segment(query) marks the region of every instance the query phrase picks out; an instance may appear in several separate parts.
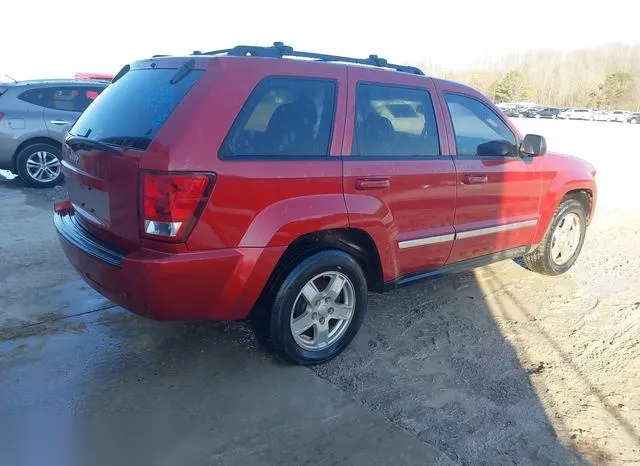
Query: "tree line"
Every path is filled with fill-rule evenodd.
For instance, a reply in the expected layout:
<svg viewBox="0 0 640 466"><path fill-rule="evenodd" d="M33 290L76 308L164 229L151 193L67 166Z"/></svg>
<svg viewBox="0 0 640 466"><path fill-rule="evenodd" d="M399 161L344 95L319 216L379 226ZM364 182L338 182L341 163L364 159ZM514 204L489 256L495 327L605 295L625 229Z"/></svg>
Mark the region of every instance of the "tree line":
<svg viewBox="0 0 640 466"><path fill-rule="evenodd" d="M432 75L441 75L446 78L465 83L483 92L496 102L534 101L540 104L557 107L584 107L611 110L617 109L640 110L640 44L634 45L613 44L592 49L585 49L568 52L550 51L529 52L514 54L495 60L486 60L478 66L460 71L447 71L431 66Z"/></svg>

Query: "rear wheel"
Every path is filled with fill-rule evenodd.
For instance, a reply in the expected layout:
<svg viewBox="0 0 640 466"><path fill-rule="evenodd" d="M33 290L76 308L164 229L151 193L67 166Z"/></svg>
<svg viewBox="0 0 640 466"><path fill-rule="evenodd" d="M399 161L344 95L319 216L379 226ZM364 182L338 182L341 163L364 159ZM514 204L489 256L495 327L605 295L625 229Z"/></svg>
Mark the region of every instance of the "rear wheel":
<svg viewBox="0 0 640 466"><path fill-rule="evenodd" d="M279 287L276 294L271 301L271 306L266 305L254 322L254 328L260 340L265 343L286 363L307 365L325 362L341 353L355 336L362 322L367 306L367 288L365 276L360 266L354 258L344 252L336 250L327 250L315 254L302 262L290 271Z"/></svg>
<svg viewBox="0 0 640 466"><path fill-rule="evenodd" d="M59 183L62 179L61 166L60 162L61 158L61 153L60 149L52 145L44 143L37 143L26 147L17 155L16 162L17 173L24 182L31 186L39 188L45 188L53 186Z"/></svg>
<svg viewBox="0 0 640 466"><path fill-rule="evenodd" d="M524 261L528 269L546 275L559 275L570 269L578 258L583 244L586 231L586 213L582 204L574 198L567 198L561 202L557 209L553 219L542 241L535 251L524 256Z"/></svg>
<svg viewBox="0 0 640 466"><path fill-rule="evenodd" d="M629 120L629 123L633 124L637 124L640 123L640 120L636 119L637 118L633 118Z"/></svg>

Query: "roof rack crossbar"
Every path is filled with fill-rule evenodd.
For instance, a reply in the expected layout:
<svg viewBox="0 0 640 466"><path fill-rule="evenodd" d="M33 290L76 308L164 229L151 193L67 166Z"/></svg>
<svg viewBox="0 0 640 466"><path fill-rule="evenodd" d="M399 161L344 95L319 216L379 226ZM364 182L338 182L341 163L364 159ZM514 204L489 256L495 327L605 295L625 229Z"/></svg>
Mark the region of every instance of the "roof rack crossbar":
<svg viewBox="0 0 640 466"><path fill-rule="evenodd" d="M318 61L329 62L339 62L366 65L391 69L402 72L419 75L424 75L423 71L416 67L389 63L386 59L378 57L377 55L371 55L367 58L357 58L308 52L294 51L292 47L285 45L281 42L274 42L273 46L266 47L241 45L228 49L203 53L197 53L203 55L216 55L225 53L230 56L253 56L258 57L281 58L288 56L313 59Z"/></svg>

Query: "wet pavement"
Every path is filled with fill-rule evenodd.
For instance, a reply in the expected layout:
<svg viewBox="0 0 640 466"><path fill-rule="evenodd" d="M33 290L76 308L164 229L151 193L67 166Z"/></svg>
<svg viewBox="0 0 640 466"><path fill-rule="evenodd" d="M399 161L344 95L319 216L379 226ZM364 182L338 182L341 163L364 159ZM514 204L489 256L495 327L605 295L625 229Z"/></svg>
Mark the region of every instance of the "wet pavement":
<svg viewBox="0 0 640 466"><path fill-rule="evenodd" d="M132 315L108 302L85 285L66 262L56 240L51 220L51 194L22 187L19 182L0 178L0 202L4 221L0 225L0 437L0 464L15 466L125 465L230 464L449 464L447 456L367 408L331 383L305 368L283 366L258 345L249 329L243 323L159 323Z"/></svg>

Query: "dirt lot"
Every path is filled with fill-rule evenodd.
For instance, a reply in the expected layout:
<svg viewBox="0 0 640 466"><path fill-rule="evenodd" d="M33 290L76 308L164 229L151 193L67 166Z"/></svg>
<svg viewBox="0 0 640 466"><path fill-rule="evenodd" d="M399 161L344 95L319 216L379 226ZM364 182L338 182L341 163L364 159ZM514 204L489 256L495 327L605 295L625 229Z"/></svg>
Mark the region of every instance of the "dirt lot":
<svg viewBox="0 0 640 466"><path fill-rule="evenodd" d="M599 205L580 259L568 274L553 278L532 274L512 260L383 295L372 295L368 319L351 347L333 362L311 369L283 367L262 350L244 324L158 323L128 314L85 287L66 263L56 241L50 218L51 201L64 191L35 191L0 176L0 465L190 464L640 464L640 182L640 126L593 122L517 120L522 131L546 134L551 149L575 153L595 164L600 191Z"/></svg>

